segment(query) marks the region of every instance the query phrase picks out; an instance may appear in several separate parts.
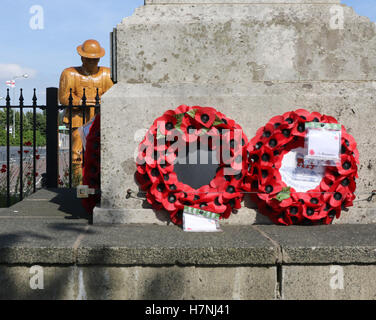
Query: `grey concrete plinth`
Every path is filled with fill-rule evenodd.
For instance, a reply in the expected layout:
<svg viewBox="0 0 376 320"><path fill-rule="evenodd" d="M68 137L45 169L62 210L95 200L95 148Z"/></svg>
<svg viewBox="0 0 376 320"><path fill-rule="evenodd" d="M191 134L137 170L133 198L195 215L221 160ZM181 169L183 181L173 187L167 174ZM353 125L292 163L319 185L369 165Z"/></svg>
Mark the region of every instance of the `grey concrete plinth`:
<svg viewBox="0 0 376 320"><path fill-rule="evenodd" d="M164 300L197 299L201 300L266 299L376 299L376 225L338 225L314 227L252 226L224 226L222 233L187 233L175 226L131 225L88 225L80 219L67 221L64 213L51 204L49 213L43 205L39 217L32 212L28 217L24 211L22 219L11 216L4 211L0 216L0 299L151 299ZM22 201L17 209L27 208L28 201ZM38 195L48 195L43 192Z"/></svg>
<svg viewBox="0 0 376 320"><path fill-rule="evenodd" d="M376 266L348 265L326 265L324 266L285 266L283 269L283 279L282 288L283 292L282 299L303 300L310 300L314 299L323 300L376 300Z"/></svg>
<svg viewBox="0 0 376 320"><path fill-rule="evenodd" d="M134 157L137 147L143 136L154 120L169 109L174 109L182 104L214 107L239 123L249 138L272 117L290 110L304 108L336 117L357 140L360 153L359 177L356 204L335 223L376 223L376 212L374 202L362 201L370 195L375 178L375 143L371 133L376 119L375 111L376 75L376 26L366 18L358 16L352 8L340 4L338 0L293 0L289 1L247 0L147 0L146 5L138 8L132 16L124 19L117 27L117 84L103 96L101 111L101 175L102 201L100 207L95 209L93 223L144 223L165 224L169 221L164 212L154 212L144 199L134 178L136 168ZM240 224L267 223L267 219L258 215L253 204L246 200L239 212L223 223ZM126 199L127 189L133 190L133 197Z"/></svg>
<svg viewBox="0 0 376 320"><path fill-rule="evenodd" d="M8 299L57 300L65 299L74 300L174 300L246 300L254 299L271 300L276 298L276 267L224 267L210 268L190 266L186 267L173 266L169 267L150 267L146 266L124 267L79 267L75 266L43 267L43 289L32 289L30 286L32 275L29 267L21 266L0 266L0 300Z"/></svg>
<svg viewBox="0 0 376 320"><path fill-rule="evenodd" d="M368 80L376 78L376 26L367 18L358 16L351 7L326 2L321 4L317 1L278 3L241 4L194 4L148 5L138 8L132 16L125 18L117 28L117 58L118 78L119 82L136 83L238 83L255 81L318 80Z"/></svg>

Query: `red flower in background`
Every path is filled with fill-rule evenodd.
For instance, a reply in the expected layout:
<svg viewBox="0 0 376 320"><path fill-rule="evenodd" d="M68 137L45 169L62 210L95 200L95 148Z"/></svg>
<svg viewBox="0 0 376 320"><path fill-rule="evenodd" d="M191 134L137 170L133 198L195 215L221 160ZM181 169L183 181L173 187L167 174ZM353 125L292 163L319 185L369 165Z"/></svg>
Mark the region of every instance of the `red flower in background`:
<svg viewBox="0 0 376 320"><path fill-rule="evenodd" d="M99 170L100 166L100 116L101 115L97 114L90 128L88 135L86 139L85 160L83 166L83 185L86 185L95 190L99 190L100 172ZM89 198L82 199L82 203L84 207L88 213L92 213L94 208L100 201L100 194L96 193L95 195L89 195Z"/></svg>

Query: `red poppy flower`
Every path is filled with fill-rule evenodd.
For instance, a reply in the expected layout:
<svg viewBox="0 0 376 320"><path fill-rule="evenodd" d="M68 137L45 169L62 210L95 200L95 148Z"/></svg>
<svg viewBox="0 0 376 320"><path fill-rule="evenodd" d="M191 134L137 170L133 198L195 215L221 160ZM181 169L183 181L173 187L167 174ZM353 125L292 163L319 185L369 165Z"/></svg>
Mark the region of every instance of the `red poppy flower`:
<svg viewBox="0 0 376 320"><path fill-rule="evenodd" d="M157 126L159 133L165 136L166 135L170 133L174 130L177 123L177 118L172 115L166 114L166 112L163 116L155 120L154 124Z"/></svg>
<svg viewBox="0 0 376 320"><path fill-rule="evenodd" d="M197 141L199 137L199 127L188 117L184 117L181 124L180 130L181 130L183 135L182 136L183 140L188 143L192 143Z"/></svg>
<svg viewBox="0 0 376 320"><path fill-rule="evenodd" d="M213 124L216 118L216 110L212 108L208 107L199 108L193 107L192 111L193 110L195 110L195 114L194 119L204 127L206 128L210 128Z"/></svg>
<svg viewBox="0 0 376 320"><path fill-rule="evenodd" d="M185 105L181 105L173 112L176 114L181 114L185 113L191 109L191 107Z"/></svg>

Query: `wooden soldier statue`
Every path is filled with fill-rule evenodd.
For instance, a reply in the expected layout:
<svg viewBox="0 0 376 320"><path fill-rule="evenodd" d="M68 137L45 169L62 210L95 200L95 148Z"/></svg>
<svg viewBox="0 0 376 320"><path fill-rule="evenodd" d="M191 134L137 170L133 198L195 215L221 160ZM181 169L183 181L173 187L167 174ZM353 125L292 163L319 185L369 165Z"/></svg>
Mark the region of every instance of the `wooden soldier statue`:
<svg viewBox="0 0 376 320"><path fill-rule="evenodd" d="M96 103L97 88L100 98L113 84L110 74L110 68L98 66L100 58L105 55L105 51L96 40L87 40L81 45L77 47L77 51L81 57L82 62L82 66L78 67L71 67L64 70L61 75L59 89L59 100L62 105L69 105L70 88L72 91L73 105L78 106L82 104L83 92L85 88L86 105L93 107ZM80 183L82 174L82 144L79 132L77 129L83 125L82 109L76 108L72 108L72 148L73 174L75 179L79 179L78 183ZM95 115L95 108L91 107L86 109L85 116L85 124ZM65 124L69 124L69 110L65 109L63 121Z"/></svg>

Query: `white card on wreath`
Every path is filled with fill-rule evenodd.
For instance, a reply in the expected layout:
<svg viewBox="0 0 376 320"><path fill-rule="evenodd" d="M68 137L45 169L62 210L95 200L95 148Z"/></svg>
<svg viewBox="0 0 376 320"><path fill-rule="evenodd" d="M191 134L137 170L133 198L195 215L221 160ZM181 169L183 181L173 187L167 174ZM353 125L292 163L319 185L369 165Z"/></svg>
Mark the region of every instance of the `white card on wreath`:
<svg viewBox="0 0 376 320"><path fill-rule="evenodd" d="M183 230L187 232L217 232L221 231L218 220L220 215L214 213L199 209L185 206L183 214Z"/></svg>
<svg viewBox="0 0 376 320"><path fill-rule="evenodd" d="M333 130L309 130L307 134L308 158L320 158L324 160L327 159L338 159L339 157L340 151L341 131Z"/></svg>

